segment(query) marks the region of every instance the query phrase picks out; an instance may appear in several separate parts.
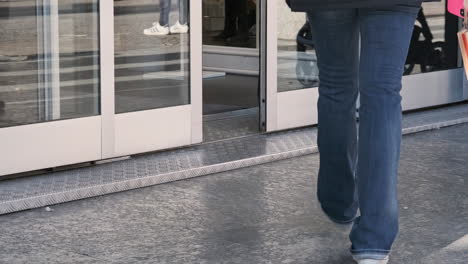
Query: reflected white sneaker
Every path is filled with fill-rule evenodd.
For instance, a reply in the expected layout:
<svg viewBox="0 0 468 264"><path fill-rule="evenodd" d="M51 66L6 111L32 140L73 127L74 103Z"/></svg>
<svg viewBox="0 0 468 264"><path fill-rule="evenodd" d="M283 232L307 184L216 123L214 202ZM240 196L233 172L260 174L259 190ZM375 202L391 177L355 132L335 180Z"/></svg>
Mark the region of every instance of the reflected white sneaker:
<svg viewBox="0 0 468 264"><path fill-rule="evenodd" d="M170 27L170 33L175 34L180 34L187 33L189 30L189 28L187 24L181 25L178 20L177 23Z"/></svg>
<svg viewBox="0 0 468 264"><path fill-rule="evenodd" d="M170 31L168 26L162 26L158 23L157 22L152 24L154 25L150 28L144 30L144 34L146 35L153 36L160 36L167 35L171 32Z"/></svg>
<svg viewBox="0 0 468 264"><path fill-rule="evenodd" d="M355 261L359 264L387 264L389 260L389 259L387 256L386 258L382 260L370 259L361 259Z"/></svg>

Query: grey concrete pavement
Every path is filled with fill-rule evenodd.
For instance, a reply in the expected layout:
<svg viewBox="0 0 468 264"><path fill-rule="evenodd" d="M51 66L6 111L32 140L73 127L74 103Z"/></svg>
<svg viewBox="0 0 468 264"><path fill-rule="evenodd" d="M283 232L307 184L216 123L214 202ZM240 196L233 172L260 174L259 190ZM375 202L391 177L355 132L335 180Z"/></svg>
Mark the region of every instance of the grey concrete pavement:
<svg viewBox="0 0 468 264"><path fill-rule="evenodd" d="M315 198L315 184L318 167L318 154L245 169L224 173L54 206L52 211L41 209L0 216L0 263L243 263L275 263L352 264L348 251L349 244L346 230L339 230L322 215ZM401 231L392 255L390 264L435 263L463 264L468 260L468 187L468 124L404 137L400 175L401 219Z"/></svg>

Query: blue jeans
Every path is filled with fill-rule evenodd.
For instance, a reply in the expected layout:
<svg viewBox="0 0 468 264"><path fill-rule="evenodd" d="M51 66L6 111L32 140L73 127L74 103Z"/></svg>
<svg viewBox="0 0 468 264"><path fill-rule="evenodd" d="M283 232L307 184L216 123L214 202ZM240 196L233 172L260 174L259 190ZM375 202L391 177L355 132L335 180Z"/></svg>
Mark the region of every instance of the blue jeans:
<svg viewBox="0 0 468 264"><path fill-rule="evenodd" d="M318 144L320 152L320 164L317 196L325 213L336 222L343 223L354 222L350 237L352 244L351 250L355 257L367 257L377 259L383 259L388 255L398 232L398 225L399 212L397 196L397 174L399 162L402 126L401 90L402 75L416 16L419 8L414 7L414 12L406 12L393 10L359 9L325 10L309 12L309 16L317 54L320 82L318 108ZM356 125L356 101L360 93L360 111L359 132ZM359 208L360 216L356 217Z"/></svg>
<svg viewBox="0 0 468 264"><path fill-rule="evenodd" d="M160 0L160 17L159 24L163 26L168 26L169 24L169 17L171 9L171 5L172 1L170 0ZM179 16L179 22L183 25L187 24L188 22L188 0L178 0Z"/></svg>

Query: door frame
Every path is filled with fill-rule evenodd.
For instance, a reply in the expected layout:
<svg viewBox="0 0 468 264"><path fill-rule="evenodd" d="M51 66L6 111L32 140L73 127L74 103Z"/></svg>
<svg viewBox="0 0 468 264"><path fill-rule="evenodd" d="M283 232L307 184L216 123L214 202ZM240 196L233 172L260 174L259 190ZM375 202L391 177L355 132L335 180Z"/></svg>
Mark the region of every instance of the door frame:
<svg viewBox="0 0 468 264"><path fill-rule="evenodd" d="M203 137L202 118L202 2L197 0L189 0L190 22L190 48L190 104L177 106L118 114L115 113L115 80L114 71L115 67L114 58L114 1L101 1L101 7L100 11L102 20L100 29L102 47L107 47L101 50L101 76L102 94L101 98L102 116L102 159L108 159L140 153L163 150L202 142Z"/></svg>
<svg viewBox="0 0 468 264"><path fill-rule="evenodd" d="M318 89L314 87L285 92L278 92L277 74L278 68L278 30L277 26L278 16L278 1L263 1L264 11L264 24L262 28L262 50L262 58L261 79L264 84L262 86L265 91L261 100L265 103L264 109L266 109L262 114L262 118L266 123L266 132L271 132L306 126L312 125L317 123L317 108L311 106L316 105L318 98Z"/></svg>

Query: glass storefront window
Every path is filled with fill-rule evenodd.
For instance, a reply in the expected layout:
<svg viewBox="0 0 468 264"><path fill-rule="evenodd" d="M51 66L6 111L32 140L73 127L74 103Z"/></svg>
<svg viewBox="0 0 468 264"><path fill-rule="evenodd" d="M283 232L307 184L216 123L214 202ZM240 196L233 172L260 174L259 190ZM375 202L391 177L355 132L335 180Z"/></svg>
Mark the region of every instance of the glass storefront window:
<svg viewBox="0 0 468 264"><path fill-rule="evenodd" d="M0 45L0 128L49 121L99 115L99 61L98 0L24 0L22 1L0 1L1 34Z"/></svg>
<svg viewBox="0 0 468 264"><path fill-rule="evenodd" d="M115 65L116 113L122 113L190 104L190 66L189 11L188 0L122 0L114 2L115 30Z"/></svg>

